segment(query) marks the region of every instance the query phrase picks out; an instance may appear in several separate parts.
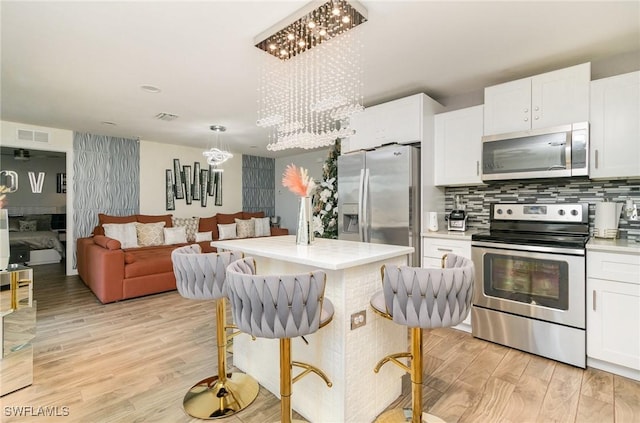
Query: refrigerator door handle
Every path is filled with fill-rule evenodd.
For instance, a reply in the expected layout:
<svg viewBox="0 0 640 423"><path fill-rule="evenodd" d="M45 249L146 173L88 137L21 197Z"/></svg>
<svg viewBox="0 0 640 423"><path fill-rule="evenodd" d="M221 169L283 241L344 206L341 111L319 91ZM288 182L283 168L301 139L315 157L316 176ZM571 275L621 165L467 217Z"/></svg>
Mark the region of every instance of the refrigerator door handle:
<svg viewBox="0 0 640 423"><path fill-rule="evenodd" d="M365 171L362 168L360 171L360 176L358 192L358 218L359 240L364 243L364 223L363 208L364 200L363 196L364 176Z"/></svg>
<svg viewBox="0 0 640 423"><path fill-rule="evenodd" d="M365 168L364 172L363 193L363 200L362 204L363 214L362 221L363 219L363 236L362 238L363 242L370 242L369 231L370 233L370 225L368 213L369 203L369 169Z"/></svg>

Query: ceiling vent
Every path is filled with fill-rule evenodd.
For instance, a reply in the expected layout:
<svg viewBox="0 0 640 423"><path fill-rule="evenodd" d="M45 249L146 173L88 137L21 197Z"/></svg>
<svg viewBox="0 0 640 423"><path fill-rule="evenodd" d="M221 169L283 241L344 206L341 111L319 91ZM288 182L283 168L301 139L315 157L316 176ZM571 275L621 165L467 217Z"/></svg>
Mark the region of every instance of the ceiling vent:
<svg viewBox="0 0 640 423"><path fill-rule="evenodd" d="M23 141L49 143L49 133L40 131L29 130L25 129L17 129L17 141Z"/></svg>
<svg viewBox="0 0 640 423"><path fill-rule="evenodd" d="M156 118L157 119L165 121L172 121L178 118L178 116L173 114L167 113L160 113L155 116Z"/></svg>

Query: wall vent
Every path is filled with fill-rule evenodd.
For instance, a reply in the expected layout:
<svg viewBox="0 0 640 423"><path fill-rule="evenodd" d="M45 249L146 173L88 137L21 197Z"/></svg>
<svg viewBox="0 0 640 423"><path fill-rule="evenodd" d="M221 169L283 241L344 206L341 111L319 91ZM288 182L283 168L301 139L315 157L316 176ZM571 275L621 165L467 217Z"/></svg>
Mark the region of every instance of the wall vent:
<svg viewBox="0 0 640 423"><path fill-rule="evenodd" d="M173 114L167 113L158 113L155 117L160 120L167 121L172 121L178 118L178 116Z"/></svg>
<svg viewBox="0 0 640 423"><path fill-rule="evenodd" d="M50 134L46 132L38 131L23 129L17 129L17 141L23 141L48 143Z"/></svg>

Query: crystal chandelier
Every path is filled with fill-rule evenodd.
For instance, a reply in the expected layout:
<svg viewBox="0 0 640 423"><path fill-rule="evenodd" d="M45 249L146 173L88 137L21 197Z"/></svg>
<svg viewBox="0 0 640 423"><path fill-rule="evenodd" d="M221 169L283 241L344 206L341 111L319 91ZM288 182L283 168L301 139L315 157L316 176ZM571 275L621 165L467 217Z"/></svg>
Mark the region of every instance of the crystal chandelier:
<svg viewBox="0 0 640 423"><path fill-rule="evenodd" d="M226 131L226 127L219 125L213 125L209 128L216 133L216 141L214 146L208 150L204 151L202 155L206 157L208 165L216 166L213 171L218 171L222 172L222 169L218 169L217 167L229 159L233 157L232 153L222 147L220 143L220 133Z"/></svg>
<svg viewBox="0 0 640 423"><path fill-rule="evenodd" d="M268 150L277 151L292 148L311 149L331 145L339 138L349 137L354 132L349 127L349 117L362 110L362 66L361 47L358 37L358 31L348 31L366 20L366 10L356 1L335 0L324 3L314 2L296 13L297 18L292 17L256 37L256 46L268 53L261 74L259 108L257 126L270 129Z"/></svg>

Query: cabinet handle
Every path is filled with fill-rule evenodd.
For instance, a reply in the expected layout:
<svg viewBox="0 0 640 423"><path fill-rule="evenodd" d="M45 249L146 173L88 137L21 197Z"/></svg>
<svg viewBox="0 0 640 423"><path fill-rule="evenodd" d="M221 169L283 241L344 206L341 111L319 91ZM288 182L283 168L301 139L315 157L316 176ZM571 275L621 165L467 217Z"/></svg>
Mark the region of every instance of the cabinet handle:
<svg viewBox="0 0 640 423"><path fill-rule="evenodd" d="M524 111L524 113L528 113L529 112L528 108L525 108Z"/></svg>
<svg viewBox="0 0 640 423"><path fill-rule="evenodd" d="M535 120L538 120L539 118L539 116L535 116Z"/></svg>
<svg viewBox="0 0 640 423"><path fill-rule="evenodd" d="M598 158L599 154L598 153L598 149L595 149L595 167L597 170L598 166Z"/></svg>
<svg viewBox="0 0 640 423"><path fill-rule="evenodd" d="M476 173L478 177L479 175L479 161L476 161Z"/></svg>
<svg viewBox="0 0 640 423"><path fill-rule="evenodd" d="M535 111L539 111L539 107L537 105L534 109Z"/></svg>
<svg viewBox="0 0 640 423"><path fill-rule="evenodd" d="M447 252L453 252L453 250L451 249L441 248L437 248L438 251Z"/></svg>
<svg viewBox="0 0 640 423"><path fill-rule="evenodd" d="M596 311L596 292L594 289L592 292L592 307L593 311Z"/></svg>
<svg viewBox="0 0 640 423"><path fill-rule="evenodd" d="M527 116L526 118L525 116L524 121L527 122L528 120Z"/></svg>

